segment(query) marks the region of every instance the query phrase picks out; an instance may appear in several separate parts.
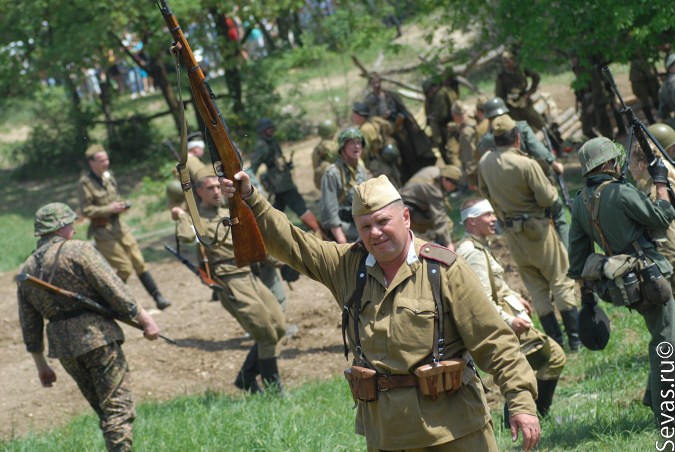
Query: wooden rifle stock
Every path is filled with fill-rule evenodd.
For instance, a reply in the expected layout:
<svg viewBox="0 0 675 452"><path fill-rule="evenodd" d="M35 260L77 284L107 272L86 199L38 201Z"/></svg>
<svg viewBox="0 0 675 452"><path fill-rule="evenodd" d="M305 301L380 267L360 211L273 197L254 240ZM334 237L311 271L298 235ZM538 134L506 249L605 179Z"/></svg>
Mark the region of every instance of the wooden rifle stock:
<svg viewBox="0 0 675 452"><path fill-rule="evenodd" d="M219 110L214 101L215 96L205 79L205 75L199 66L183 32L175 17L164 0L157 0L158 6L164 18L166 24L177 46L180 58L187 71L196 107L207 129L210 140L208 142L214 168L219 176L227 178L235 182L236 194L228 199L231 222L231 228L236 265L240 267L263 260L267 255L263 239L251 209L241 198L240 182L234 180L234 175L242 169L241 156L231 140L226 124Z"/></svg>

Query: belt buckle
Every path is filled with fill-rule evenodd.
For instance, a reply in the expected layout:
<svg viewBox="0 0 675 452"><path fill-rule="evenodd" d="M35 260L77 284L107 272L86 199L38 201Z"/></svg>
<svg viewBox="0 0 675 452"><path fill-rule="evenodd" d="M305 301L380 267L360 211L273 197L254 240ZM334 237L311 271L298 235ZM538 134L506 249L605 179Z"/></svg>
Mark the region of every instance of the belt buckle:
<svg viewBox="0 0 675 452"><path fill-rule="evenodd" d="M385 392L389 391L390 388L388 387L384 388L380 388L379 379L381 378L386 380L390 377L387 375L379 375L375 378L377 378L377 388L378 392Z"/></svg>

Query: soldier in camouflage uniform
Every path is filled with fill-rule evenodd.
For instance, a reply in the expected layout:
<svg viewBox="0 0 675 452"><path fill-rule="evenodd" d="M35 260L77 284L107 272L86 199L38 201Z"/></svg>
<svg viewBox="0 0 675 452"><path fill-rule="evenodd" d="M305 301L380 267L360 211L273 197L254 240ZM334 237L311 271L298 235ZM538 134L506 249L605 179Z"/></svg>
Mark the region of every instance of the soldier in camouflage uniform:
<svg viewBox="0 0 675 452"><path fill-rule="evenodd" d="M246 173L240 172L233 177L241 181L240 194L252 208L271 254L329 288L345 316L346 347L352 352L353 364L372 370L374 401L356 401L356 433L364 435L369 450L439 450L498 451L486 398L471 361L491 374L509 403L511 433L515 439L519 430L523 432L523 450L529 450L537 445L541 433L534 402L536 395L535 378L519 348L517 339L488 300L478 279L465 261L447 249L415 239L409 228L409 215L398 193L384 175L355 186L352 209L361 240L353 245L326 242L293 227L285 216L274 210L264 198L250 186ZM443 357L465 357L469 363L456 392L442 392L435 398L424 396L415 370L431 363L436 350L442 349ZM221 185L229 197L235 192L233 181L223 180ZM442 331L441 342L434 339Z"/></svg>
<svg viewBox="0 0 675 452"><path fill-rule="evenodd" d="M383 174L397 187L401 186L400 163L400 159L394 138L392 137L393 129L392 124L380 117L370 118L368 106L361 102L355 102L352 106L352 122L358 126L365 139L365 147L363 151L362 159L373 177L376 177Z"/></svg>
<svg viewBox="0 0 675 452"><path fill-rule="evenodd" d="M664 277L669 278L674 269L652 238L652 234L664 235L675 218L675 208L670 204L667 189L668 169L660 159L648 169L655 189L653 201L630 184L619 178L623 156L623 148L604 137L599 137L586 142L579 151L579 158L586 186L577 194L572 211L572 223L570 233L570 261L569 276L581 282L583 269L589 256L600 246L605 253L637 255L636 245L641 248L648 261L655 264ZM663 344L675 346L675 301L671 298L665 305L650 305L637 307L650 334L649 350L650 374L648 392L643 399L652 409L658 428L670 422L668 412L672 414L673 398L672 384L662 375L664 361L660 351L666 349ZM582 302L593 306L596 301L591 289L582 282ZM597 200L598 206L591 206L589 199ZM597 212L595 222L593 212Z"/></svg>
<svg viewBox="0 0 675 452"><path fill-rule="evenodd" d="M353 196L353 187L369 178L369 174L360 159L365 143L365 138L359 130L354 128L347 128L338 134L338 150L339 154L335 162L327 170L322 179L320 207L321 211L321 222L324 228L332 234L334 240L339 243L345 243L355 241L358 236L351 212L351 204Z"/></svg>
<svg viewBox="0 0 675 452"><path fill-rule="evenodd" d="M91 171L79 179L78 194L81 212L90 219L90 225L87 234L88 238L93 237L97 248L105 257L121 279L126 282L131 274L135 272L146 290L151 295L159 309L165 309L171 305L170 301L163 297L147 267L139 247L128 226L120 219L120 214L126 212L130 207L130 203L122 199L117 190L117 182L109 168L109 158L107 153L101 145L95 144L89 147L85 153Z"/></svg>
<svg viewBox="0 0 675 452"><path fill-rule="evenodd" d="M242 327L255 341L246 358L234 383L240 389L254 393L262 392L256 377L261 374L264 385L273 391L282 389L277 362L279 343L286 333L286 324L281 307L275 296L258 277L253 274L250 267L237 267L234 258L234 247L231 234L219 223L221 219L229 216L229 211L223 203L223 198L216 174L211 167L205 167L197 173L197 184L195 188L202 201L199 207L200 217L206 222L207 236L221 240L227 235L223 244L206 249L207 255L213 278L226 289L218 292L221 304L238 322ZM191 243L197 238L190 215L178 206L172 209L172 217L177 223L177 238L184 243Z"/></svg>
<svg viewBox="0 0 675 452"><path fill-rule="evenodd" d="M274 195L274 207L282 211L288 206L309 229L320 235L321 229L317 219L312 211L308 209L293 180L291 172L293 162L287 161L278 142L274 136L275 128L273 121L268 118L262 118L258 123L257 129L259 137L255 145L254 153L251 159L250 169L256 174L263 163L266 167L266 172L262 178L263 184L268 191Z"/></svg>
<svg viewBox="0 0 675 452"><path fill-rule="evenodd" d="M132 451L132 426L135 416L134 404L128 381L128 368L121 345L124 341L123 332L115 321L80 307L71 300L55 295L29 282L21 282L18 287L19 318L27 351L33 356L42 386L51 388L57 376L44 357L44 341L43 337L44 319L48 320L46 331L49 345L49 357L59 359L63 367L76 382L80 390L100 419L100 425L108 451ZM61 203L50 203L40 208L35 214L35 235L40 237L36 249L20 271L44 280L60 288L86 296L112 309L122 318L136 321L143 326L145 338L152 340L158 337L159 329L150 315L135 301L128 288L97 250L87 242L72 239L75 232L73 225L77 215L66 205Z"/></svg>
<svg viewBox="0 0 675 452"><path fill-rule="evenodd" d="M495 92L496 97L506 100L509 106L511 117L516 120L525 120L535 130L541 130L546 124L544 118L535 110L530 96L535 93L540 81L540 75L535 71L525 68L521 68L515 59L514 55L510 52L504 52L502 55L502 70L497 76ZM532 81L530 85L528 82L528 76Z"/></svg>
<svg viewBox="0 0 675 452"><path fill-rule="evenodd" d="M666 60L666 67L667 77L659 91L659 102L658 115L662 121L675 129L675 53L671 53Z"/></svg>
<svg viewBox="0 0 675 452"><path fill-rule="evenodd" d="M332 120L325 120L318 125L318 133L321 138L321 140L314 149L312 155L312 166L314 170L314 184L317 189L321 189L321 180L326 170L335 160L337 156L337 144L334 136L338 129Z"/></svg>
<svg viewBox="0 0 675 452"><path fill-rule="evenodd" d="M435 166L426 167L420 170L399 190L402 199L410 213L410 228L420 239L435 243L453 250L452 237L453 223L448 214L451 208L446 196L458 189L462 173L458 166L446 165L442 168Z"/></svg>
<svg viewBox="0 0 675 452"><path fill-rule="evenodd" d="M538 163L520 151L520 135L516 123L507 115L500 115L493 121L492 126L497 148L483 155L479 163L479 190L482 196L489 200L498 218L504 226L507 243L546 334L562 345L563 337L555 312L556 306L560 312L566 330L570 351L577 351L580 345L578 330L578 314L574 282L566 276L569 266L568 255L560 239L555 233L546 210L556 203L558 194Z"/></svg>

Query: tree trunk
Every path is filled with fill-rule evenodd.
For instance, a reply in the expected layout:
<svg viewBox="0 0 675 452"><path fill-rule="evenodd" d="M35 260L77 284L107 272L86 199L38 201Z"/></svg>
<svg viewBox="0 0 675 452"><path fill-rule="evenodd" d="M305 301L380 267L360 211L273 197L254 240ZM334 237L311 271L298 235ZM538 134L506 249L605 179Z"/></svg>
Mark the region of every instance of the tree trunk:
<svg viewBox="0 0 675 452"><path fill-rule="evenodd" d="M107 73L103 79L99 79L99 85L101 90L100 99L102 112L105 118L106 124L108 143L117 143L116 129L113 121L111 103L111 95L112 87L110 82L110 78Z"/></svg>
<svg viewBox="0 0 675 452"><path fill-rule="evenodd" d="M148 69L148 72L152 77L155 83L159 88L172 114L178 133L181 131L180 112L180 105L173 88L169 80L167 68L160 54L151 55L151 63Z"/></svg>
<svg viewBox="0 0 675 452"><path fill-rule="evenodd" d="M89 145L88 122L81 108L81 100L77 91L76 85L71 77L67 73L64 78L64 82L66 89L70 96L72 104L72 110L73 120L76 125L77 133L77 140L83 150Z"/></svg>
<svg viewBox="0 0 675 452"><path fill-rule="evenodd" d="M223 40L224 44L220 46L223 50L224 61L223 64L225 71L226 82L228 89L228 93L232 100L232 107L234 112L241 112L243 109L242 95L241 76L239 66L239 61L241 49L239 40L232 41L229 37L230 28L226 20L226 15L218 12L216 8L211 8L210 13L215 19L216 29L218 34Z"/></svg>

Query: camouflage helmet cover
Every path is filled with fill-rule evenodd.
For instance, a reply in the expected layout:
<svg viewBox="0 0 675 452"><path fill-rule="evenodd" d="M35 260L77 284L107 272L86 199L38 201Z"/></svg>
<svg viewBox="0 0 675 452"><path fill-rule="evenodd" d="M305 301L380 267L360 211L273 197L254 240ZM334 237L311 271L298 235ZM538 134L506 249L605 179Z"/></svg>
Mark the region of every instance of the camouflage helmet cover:
<svg viewBox="0 0 675 452"><path fill-rule="evenodd" d="M483 104L483 109L485 116L489 119L491 119L510 112L506 105L504 101L498 97L494 98L489 100Z"/></svg>
<svg viewBox="0 0 675 452"><path fill-rule="evenodd" d="M581 148L578 153L579 160L581 164L581 175L585 177L591 171L607 162L620 157L624 155L623 149L620 145L605 137L597 137L586 142Z"/></svg>
<svg viewBox="0 0 675 452"><path fill-rule="evenodd" d="M665 150L674 145L675 145L675 130L667 124L661 123L656 123L649 126L648 130Z"/></svg>
<svg viewBox="0 0 675 452"><path fill-rule="evenodd" d="M342 130L338 136L338 152L342 151L347 141L354 139L360 139L363 145L365 146L365 139L362 133L359 129L352 127Z"/></svg>
<svg viewBox="0 0 675 452"><path fill-rule="evenodd" d="M337 131L337 127L333 121L329 119L327 119L318 124L318 133L321 138L328 139L332 138L336 131Z"/></svg>
<svg viewBox="0 0 675 452"><path fill-rule="evenodd" d="M35 236L42 236L58 230L74 222L77 218L77 216L71 208L66 204L57 202L44 205L36 211L34 225L34 232Z"/></svg>

